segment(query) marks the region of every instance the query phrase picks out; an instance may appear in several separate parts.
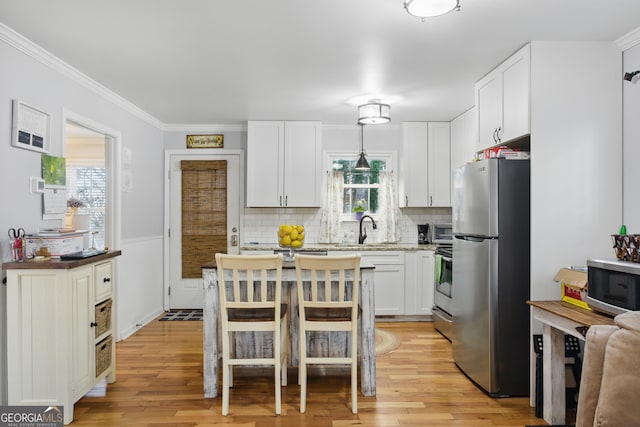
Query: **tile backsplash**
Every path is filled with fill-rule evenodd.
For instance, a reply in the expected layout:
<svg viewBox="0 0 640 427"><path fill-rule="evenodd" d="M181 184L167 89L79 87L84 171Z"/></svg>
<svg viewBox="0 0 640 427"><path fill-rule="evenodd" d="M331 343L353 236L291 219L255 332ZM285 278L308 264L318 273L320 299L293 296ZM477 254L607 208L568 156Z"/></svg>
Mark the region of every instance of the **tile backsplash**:
<svg viewBox="0 0 640 427"><path fill-rule="evenodd" d="M244 211L241 244L245 245L252 242L260 244L277 245L277 229L280 224L302 224L305 228L305 245L318 243L319 232L322 210L315 208L245 208ZM400 243L417 243L417 224L451 223L451 208L403 208L401 211L400 224L402 232L402 237ZM356 243L357 241L359 223L355 220L343 222L342 227L343 234L347 236L347 243ZM376 230L371 229L371 224L367 222L368 241L377 242Z"/></svg>

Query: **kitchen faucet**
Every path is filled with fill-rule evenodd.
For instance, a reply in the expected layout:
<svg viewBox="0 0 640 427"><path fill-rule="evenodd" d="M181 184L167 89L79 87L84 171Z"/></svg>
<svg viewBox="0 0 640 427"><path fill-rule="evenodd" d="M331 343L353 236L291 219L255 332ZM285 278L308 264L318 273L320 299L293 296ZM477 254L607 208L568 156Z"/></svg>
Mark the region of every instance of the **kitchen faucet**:
<svg viewBox="0 0 640 427"><path fill-rule="evenodd" d="M371 216L367 215L363 215L359 223L359 232L358 243L362 245L367 237L366 228L364 228L364 233L363 230L363 222L365 218L369 218L370 219L372 223L373 229L377 229L377 225L375 221Z"/></svg>

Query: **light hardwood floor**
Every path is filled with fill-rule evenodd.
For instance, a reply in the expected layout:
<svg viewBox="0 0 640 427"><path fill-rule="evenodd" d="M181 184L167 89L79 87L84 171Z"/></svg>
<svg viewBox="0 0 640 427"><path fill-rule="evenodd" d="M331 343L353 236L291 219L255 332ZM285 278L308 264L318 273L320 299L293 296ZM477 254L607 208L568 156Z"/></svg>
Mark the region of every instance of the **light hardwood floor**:
<svg viewBox="0 0 640 427"><path fill-rule="evenodd" d="M161 321L155 320L127 339L117 344L117 382L108 385L104 396L97 390L81 399L75 406L74 426L208 426L223 424L236 427L299 426L319 427L368 426L463 426L468 427L483 426L522 427L526 425L547 425L542 419L536 418L527 398L491 399L475 386L460 372L452 361L450 343L435 331L430 322L378 322L377 327L394 332L401 340L400 348L389 354L377 358L377 397L359 396L359 414L353 415L349 408L349 375L318 376L309 378L306 414L299 413L299 388L295 372L289 374L289 385L282 390L282 415L275 417L272 379L268 376L236 376L230 399L230 414L226 417L221 416L221 398L207 399L203 397L202 372L202 321Z"/></svg>

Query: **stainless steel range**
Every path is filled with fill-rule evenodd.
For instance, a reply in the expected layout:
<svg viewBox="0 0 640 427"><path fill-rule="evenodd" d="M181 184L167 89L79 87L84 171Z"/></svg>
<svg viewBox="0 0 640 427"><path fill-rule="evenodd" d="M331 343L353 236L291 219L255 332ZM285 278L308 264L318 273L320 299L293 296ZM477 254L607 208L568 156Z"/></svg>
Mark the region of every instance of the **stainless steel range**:
<svg viewBox="0 0 640 427"><path fill-rule="evenodd" d="M434 324L434 328L450 341L453 339L452 332L452 289L453 285L452 278L452 243L440 243L437 247L435 253L434 295L434 305L432 309L432 317Z"/></svg>

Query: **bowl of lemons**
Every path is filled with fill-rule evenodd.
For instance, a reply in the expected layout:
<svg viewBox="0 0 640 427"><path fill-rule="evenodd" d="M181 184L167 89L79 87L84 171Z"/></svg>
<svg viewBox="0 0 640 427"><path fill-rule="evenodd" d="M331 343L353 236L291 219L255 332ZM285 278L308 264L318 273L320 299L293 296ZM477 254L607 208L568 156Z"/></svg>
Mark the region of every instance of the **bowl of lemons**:
<svg viewBox="0 0 640 427"><path fill-rule="evenodd" d="M305 233L304 226L298 225L283 224L279 226L277 234L278 236L278 243L280 247L284 248L288 248L295 249L302 248L304 244Z"/></svg>

